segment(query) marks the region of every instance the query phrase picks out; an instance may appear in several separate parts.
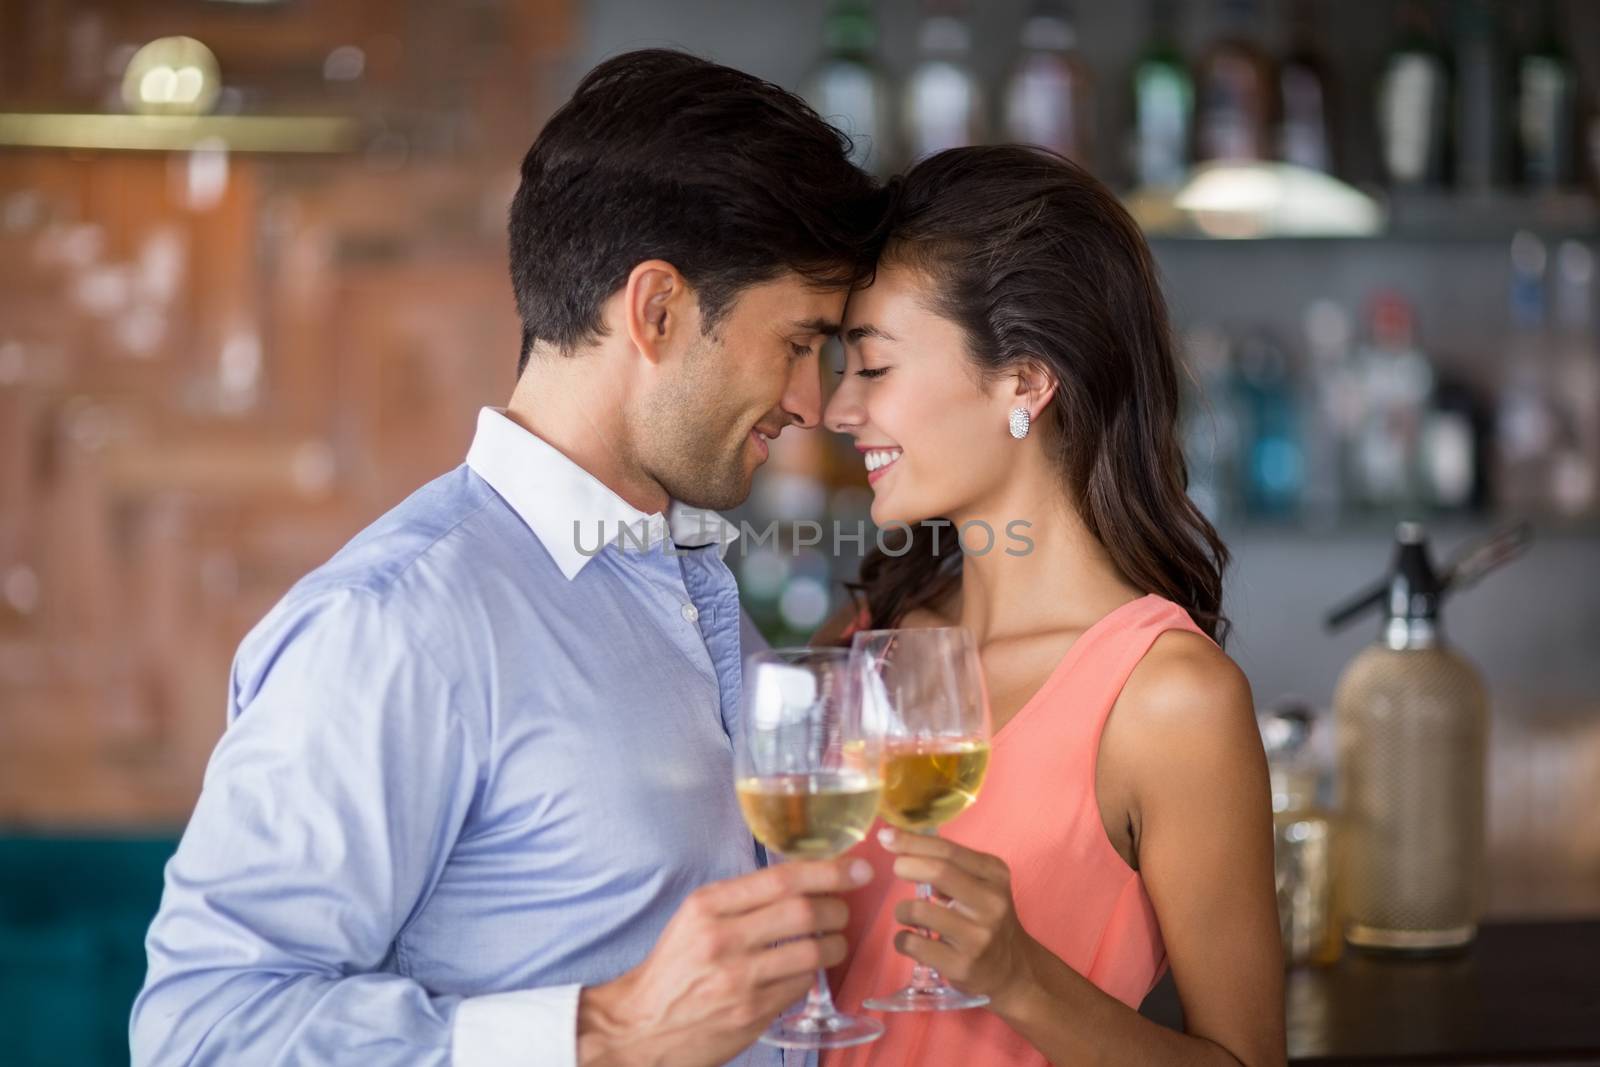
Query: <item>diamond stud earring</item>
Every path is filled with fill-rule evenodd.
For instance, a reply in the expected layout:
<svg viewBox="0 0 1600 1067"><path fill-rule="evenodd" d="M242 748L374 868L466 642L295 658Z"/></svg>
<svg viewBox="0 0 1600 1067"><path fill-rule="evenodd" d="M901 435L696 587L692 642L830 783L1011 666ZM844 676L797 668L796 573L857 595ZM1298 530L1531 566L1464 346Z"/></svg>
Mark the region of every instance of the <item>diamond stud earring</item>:
<svg viewBox="0 0 1600 1067"><path fill-rule="evenodd" d="M1030 427L1030 415L1027 408L1019 405L1010 412L1009 423L1009 429L1012 436L1020 440L1028 434Z"/></svg>

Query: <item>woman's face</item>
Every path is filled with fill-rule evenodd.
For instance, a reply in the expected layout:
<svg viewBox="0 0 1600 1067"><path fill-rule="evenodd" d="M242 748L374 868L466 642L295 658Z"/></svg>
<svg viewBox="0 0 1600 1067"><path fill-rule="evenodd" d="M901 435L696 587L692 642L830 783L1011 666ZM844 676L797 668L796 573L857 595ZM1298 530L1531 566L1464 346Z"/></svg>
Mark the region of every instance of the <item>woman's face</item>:
<svg viewBox="0 0 1600 1067"><path fill-rule="evenodd" d="M853 291L846 306L841 334L844 359L841 378L824 411L823 422L828 429L853 437L866 465L874 499L870 515L878 528L897 521L914 526L927 517L959 517L984 508L1011 470L1020 444L1008 431L1009 410L1017 404L1014 379L1003 378L988 389L981 387L960 327L931 310L932 284L915 268L882 263L872 285ZM1004 516L995 535L1003 535Z"/></svg>

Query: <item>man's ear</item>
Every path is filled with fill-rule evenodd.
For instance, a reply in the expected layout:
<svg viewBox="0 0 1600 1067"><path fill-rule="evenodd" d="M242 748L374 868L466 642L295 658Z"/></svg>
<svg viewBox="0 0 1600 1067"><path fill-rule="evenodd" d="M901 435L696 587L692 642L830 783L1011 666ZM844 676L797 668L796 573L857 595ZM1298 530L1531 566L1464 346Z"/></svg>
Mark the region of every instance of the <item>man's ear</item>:
<svg viewBox="0 0 1600 1067"><path fill-rule="evenodd" d="M686 330L697 329L698 304L684 277L672 264L662 260L647 260L636 265L630 273L624 288L622 308L629 340L646 359L657 363L675 338L681 338Z"/></svg>

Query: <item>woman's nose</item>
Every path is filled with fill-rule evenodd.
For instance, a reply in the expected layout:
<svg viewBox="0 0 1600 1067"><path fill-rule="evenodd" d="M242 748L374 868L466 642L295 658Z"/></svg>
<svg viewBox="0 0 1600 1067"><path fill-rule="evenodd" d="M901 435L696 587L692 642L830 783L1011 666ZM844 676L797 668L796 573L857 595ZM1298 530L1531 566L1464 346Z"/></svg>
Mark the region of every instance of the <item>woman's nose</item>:
<svg viewBox="0 0 1600 1067"><path fill-rule="evenodd" d="M860 425L862 420L859 405L850 397L848 384L841 384L829 399L823 413L823 426L836 433L847 434Z"/></svg>

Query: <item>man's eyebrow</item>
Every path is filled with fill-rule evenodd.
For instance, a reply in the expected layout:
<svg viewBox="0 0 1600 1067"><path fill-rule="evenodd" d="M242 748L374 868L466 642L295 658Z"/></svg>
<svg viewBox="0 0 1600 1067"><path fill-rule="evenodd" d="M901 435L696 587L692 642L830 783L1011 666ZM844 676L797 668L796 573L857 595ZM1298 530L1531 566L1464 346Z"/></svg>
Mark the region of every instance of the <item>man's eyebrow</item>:
<svg viewBox="0 0 1600 1067"><path fill-rule="evenodd" d="M839 322L820 317L815 317L794 322L793 329L798 332L826 336L833 336L839 333L841 326Z"/></svg>
<svg viewBox="0 0 1600 1067"><path fill-rule="evenodd" d="M898 340L885 330L872 324L863 324L851 328L844 332L843 338L846 344L855 344L864 339L871 338L892 341Z"/></svg>

